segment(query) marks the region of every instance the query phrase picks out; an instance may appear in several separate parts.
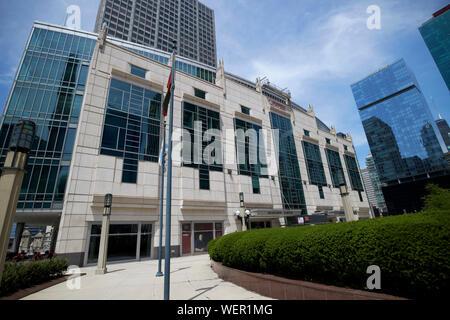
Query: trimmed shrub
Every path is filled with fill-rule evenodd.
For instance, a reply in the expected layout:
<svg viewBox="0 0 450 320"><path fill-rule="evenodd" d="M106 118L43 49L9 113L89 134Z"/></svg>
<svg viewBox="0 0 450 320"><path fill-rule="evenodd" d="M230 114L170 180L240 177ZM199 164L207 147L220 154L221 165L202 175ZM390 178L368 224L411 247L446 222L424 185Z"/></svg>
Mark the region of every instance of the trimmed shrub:
<svg viewBox="0 0 450 320"><path fill-rule="evenodd" d="M0 296L3 296L11 294L21 289L24 289L60 277L67 269L69 264L67 259L54 258L50 259L21 262L6 262L0 288Z"/></svg>
<svg viewBox="0 0 450 320"><path fill-rule="evenodd" d="M362 290L366 290L366 282L369 276L366 271L370 265L378 265L381 270L381 288L378 292L411 298L444 296L450 292L450 213L445 210L435 210L433 214L421 213L344 223L286 228L257 230L230 234L211 242L208 249L212 259L230 267L248 271L267 273L289 278Z"/></svg>
<svg viewBox="0 0 450 320"><path fill-rule="evenodd" d="M450 212L450 189L445 189L441 188L434 184L429 184L426 188L427 194L423 199L425 205L423 211L428 212L443 211Z"/></svg>

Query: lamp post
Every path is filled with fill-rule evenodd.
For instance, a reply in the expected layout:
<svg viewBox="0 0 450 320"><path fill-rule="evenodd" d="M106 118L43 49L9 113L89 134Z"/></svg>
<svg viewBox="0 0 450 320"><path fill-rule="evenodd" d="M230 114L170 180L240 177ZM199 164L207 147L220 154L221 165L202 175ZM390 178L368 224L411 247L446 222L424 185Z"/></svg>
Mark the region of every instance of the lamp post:
<svg viewBox="0 0 450 320"><path fill-rule="evenodd" d="M105 274L107 271L106 263L107 261L108 241L110 221L112 202L113 197L112 194L106 194L104 198L104 210L102 224L100 244L97 269L96 268L95 274Z"/></svg>
<svg viewBox="0 0 450 320"><path fill-rule="evenodd" d="M35 123L28 120L20 120L14 127L10 141L10 150L7 155L0 179L0 284L2 277L7 250L8 248L9 238L14 220L17 204L28 158L28 153L31 149L35 134Z"/></svg>
<svg viewBox="0 0 450 320"><path fill-rule="evenodd" d="M242 225L242 231L246 231L247 229L245 215L245 210L244 197L244 193L242 192L241 191L239 195L240 201L240 214Z"/></svg>
<svg viewBox="0 0 450 320"><path fill-rule="evenodd" d="M165 160L166 138L166 122L164 118L163 131L163 143L162 145L163 147L161 155L161 178L160 185L161 183L160 205L160 234L159 238L158 261L158 270L156 274L156 277L160 277L164 275L163 274L161 270L162 258L162 245L163 223L163 212L164 190L164 182L165 164Z"/></svg>
<svg viewBox="0 0 450 320"><path fill-rule="evenodd" d="M345 217L347 222L358 220L355 216L353 212L353 209L351 204L349 192L342 172L340 170L338 173L338 177L339 187L343 205Z"/></svg>
<svg viewBox="0 0 450 320"><path fill-rule="evenodd" d="M170 101L169 130L168 142L167 179L166 204L166 222L165 245L165 260L164 283L164 300L170 300L170 270L171 248L171 214L172 192L172 152L173 144L172 137L173 133L174 103L175 79L176 73L176 55L177 51L176 42L175 40L173 43L172 68L171 74L172 76L172 85Z"/></svg>

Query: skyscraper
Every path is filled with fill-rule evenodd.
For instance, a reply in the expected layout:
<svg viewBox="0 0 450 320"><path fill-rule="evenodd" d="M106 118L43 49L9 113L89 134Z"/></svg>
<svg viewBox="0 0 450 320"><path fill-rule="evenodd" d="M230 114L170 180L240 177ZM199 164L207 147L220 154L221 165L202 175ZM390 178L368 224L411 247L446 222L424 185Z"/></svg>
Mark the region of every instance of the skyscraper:
<svg viewBox="0 0 450 320"><path fill-rule="evenodd" d="M366 164L369 177L373 189L375 200L376 206L380 211L385 212L387 211L386 205L382 191L381 187L381 183L378 175L375 163L371 154L369 154L366 158Z"/></svg>
<svg viewBox="0 0 450 320"><path fill-rule="evenodd" d="M370 177L369 172L367 168L363 168L365 169L361 169L361 175L363 182L366 194L371 208L376 207L377 207L377 203L373 185L372 184Z"/></svg>
<svg viewBox="0 0 450 320"><path fill-rule="evenodd" d="M383 192L389 212L398 213L416 211L420 210L422 205L423 187L428 182L440 183L441 177L448 175L448 167L444 155L444 144L415 76L409 69L403 59L383 68L351 86L376 167L379 178L383 186Z"/></svg>
<svg viewBox="0 0 450 320"><path fill-rule="evenodd" d="M419 29L420 32L447 86L450 91L450 9L450 4L434 13L432 18L425 22Z"/></svg>
<svg viewBox="0 0 450 320"><path fill-rule="evenodd" d="M176 40L179 45L179 55L195 60L210 66L217 67L215 24L214 11L197 0L101 0L94 31L98 32L106 22L108 29L108 36L156 48L171 53L172 42Z"/></svg>
<svg viewBox="0 0 450 320"><path fill-rule="evenodd" d="M441 135L447 148L447 152L450 152L450 128L446 120L444 119L438 119L437 121L436 119L436 124Z"/></svg>

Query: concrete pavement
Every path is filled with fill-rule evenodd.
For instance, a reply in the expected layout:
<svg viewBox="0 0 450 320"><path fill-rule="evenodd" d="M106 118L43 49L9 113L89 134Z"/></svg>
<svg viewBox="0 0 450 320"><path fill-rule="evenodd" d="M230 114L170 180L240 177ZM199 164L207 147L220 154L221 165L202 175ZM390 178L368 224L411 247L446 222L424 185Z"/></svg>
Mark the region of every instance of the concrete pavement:
<svg viewBox="0 0 450 320"><path fill-rule="evenodd" d="M155 277L158 264L157 259L148 261L113 264L108 264L108 273L104 275L95 275L96 266L81 268L81 272L88 274L81 277L80 289L69 289L67 281L25 297L23 300L163 300L164 277ZM217 274L211 269L209 255L171 258L171 285L170 296L171 300L262 300L269 299L218 278ZM163 260L162 268L164 272L164 260Z"/></svg>

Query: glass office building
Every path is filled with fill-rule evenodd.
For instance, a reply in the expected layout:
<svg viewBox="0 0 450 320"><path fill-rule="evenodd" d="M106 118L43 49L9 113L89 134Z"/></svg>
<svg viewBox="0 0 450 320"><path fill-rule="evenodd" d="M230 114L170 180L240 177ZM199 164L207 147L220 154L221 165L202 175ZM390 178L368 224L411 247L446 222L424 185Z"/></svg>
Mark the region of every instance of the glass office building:
<svg viewBox="0 0 450 320"><path fill-rule="evenodd" d="M440 135L424 97L415 77L406 64L403 59L385 67L351 86L360 115L380 181L385 186L418 180L425 180L431 177L445 174L447 164L444 155L444 143Z"/></svg>
<svg viewBox="0 0 450 320"><path fill-rule="evenodd" d="M420 32L442 76L449 90L450 90L450 4L434 13L432 18L425 22L419 29Z"/></svg>

